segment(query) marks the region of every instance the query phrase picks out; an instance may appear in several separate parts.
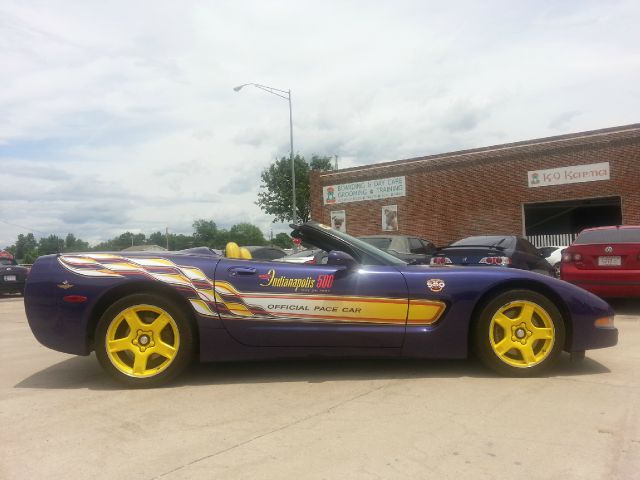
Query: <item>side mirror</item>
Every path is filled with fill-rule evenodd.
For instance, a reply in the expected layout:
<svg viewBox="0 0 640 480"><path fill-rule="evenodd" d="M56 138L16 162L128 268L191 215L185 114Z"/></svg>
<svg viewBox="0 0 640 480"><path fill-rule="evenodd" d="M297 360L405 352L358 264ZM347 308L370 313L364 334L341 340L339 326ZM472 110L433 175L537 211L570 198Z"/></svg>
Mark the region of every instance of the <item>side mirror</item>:
<svg viewBox="0 0 640 480"><path fill-rule="evenodd" d="M358 264L352 256L347 253L337 250L333 250L328 253L327 265L331 265L340 267L344 267L344 269L348 269L355 268Z"/></svg>

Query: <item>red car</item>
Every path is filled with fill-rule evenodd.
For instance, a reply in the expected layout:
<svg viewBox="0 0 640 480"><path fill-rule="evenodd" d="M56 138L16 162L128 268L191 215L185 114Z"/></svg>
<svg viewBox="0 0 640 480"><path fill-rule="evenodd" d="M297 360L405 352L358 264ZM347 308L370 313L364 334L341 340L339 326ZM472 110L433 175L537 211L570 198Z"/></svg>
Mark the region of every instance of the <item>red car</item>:
<svg viewBox="0 0 640 480"><path fill-rule="evenodd" d="M581 232L572 244L563 252L561 267L561 279L579 286L601 297L640 297L640 226L612 226L587 229Z"/></svg>

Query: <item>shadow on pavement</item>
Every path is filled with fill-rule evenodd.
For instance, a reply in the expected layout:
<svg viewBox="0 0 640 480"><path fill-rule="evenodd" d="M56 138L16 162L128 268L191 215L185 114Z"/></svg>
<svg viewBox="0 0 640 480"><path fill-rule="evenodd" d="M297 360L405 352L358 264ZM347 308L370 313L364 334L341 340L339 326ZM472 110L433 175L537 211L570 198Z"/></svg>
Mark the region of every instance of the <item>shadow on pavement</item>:
<svg viewBox="0 0 640 480"><path fill-rule="evenodd" d="M406 360L402 359L364 360L337 360L333 359L319 360L298 359L296 360L195 364L166 388L223 384L301 382L321 383L326 382L364 380L397 379L462 378L466 377L496 379L501 378L475 360ZM95 357L74 357L58 363L36 373L16 384L16 388L119 390L127 389L110 378L99 366ZM570 362L568 354L563 354L557 365L546 373L543 377L564 377L602 374L611 372L605 366L589 358L577 363Z"/></svg>
<svg viewBox="0 0 640 480"><path fill-rule="evenodd" d="M621 315L640 316L640 298L621 298L617 299L607 299L607 301L615 311L616 315Z"/></svg>

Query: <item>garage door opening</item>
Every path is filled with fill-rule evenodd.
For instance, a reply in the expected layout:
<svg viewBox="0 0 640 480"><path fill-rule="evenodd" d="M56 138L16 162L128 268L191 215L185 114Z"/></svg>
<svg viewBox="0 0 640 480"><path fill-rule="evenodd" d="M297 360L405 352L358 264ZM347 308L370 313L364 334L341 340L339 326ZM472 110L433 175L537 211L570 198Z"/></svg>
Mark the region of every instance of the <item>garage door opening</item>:
<svg viewBox="0 0 640 480"><path fill-rule="evenodd" d="M524 204L524 215L525 235L529 236L570 234L574 236L585 228L612 225L618 225L622 223L621 197L604 197L599 198L554 202Z"/></svg>

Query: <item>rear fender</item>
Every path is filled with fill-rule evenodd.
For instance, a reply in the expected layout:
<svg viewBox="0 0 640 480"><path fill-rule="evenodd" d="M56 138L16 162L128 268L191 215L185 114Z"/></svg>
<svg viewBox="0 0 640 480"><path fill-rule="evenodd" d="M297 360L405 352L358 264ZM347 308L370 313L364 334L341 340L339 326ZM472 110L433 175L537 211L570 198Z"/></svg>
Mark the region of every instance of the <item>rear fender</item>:
<svg viewBox="0 0 640 480"><path fill-rule="evenodd" d="M155 281L132 281L112 288L104 293L93 306L88 320L86 333L87 343L87 350L90 351L94 349L95 336L94 337L97 324L103 314L112 304L120 299L129 295L143 293L154 293L174 303L191 323L194 333L195 344L198 345L198 335L200 322L204 322L212 328L222 328L222 324L217 316L204 318L196 312L191 304L186 297L181 294L174 288L163 283Z"/></svg>

